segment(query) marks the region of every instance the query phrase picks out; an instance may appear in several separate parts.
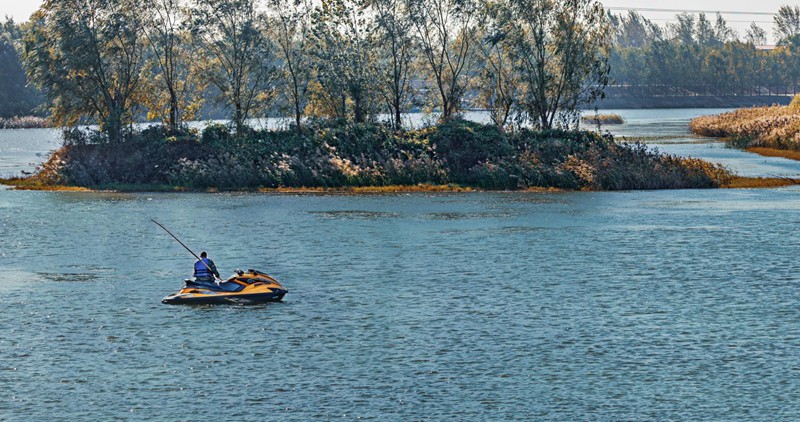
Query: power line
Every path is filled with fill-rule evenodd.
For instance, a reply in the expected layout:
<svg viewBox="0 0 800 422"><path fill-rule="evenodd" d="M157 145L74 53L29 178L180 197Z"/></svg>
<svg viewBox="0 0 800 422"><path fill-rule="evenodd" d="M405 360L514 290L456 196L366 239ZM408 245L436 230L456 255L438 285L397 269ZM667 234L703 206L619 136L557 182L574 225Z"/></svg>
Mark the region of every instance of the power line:
<svg viewBox="0 0 800 422"><path fill-rule="evenodd" d="M769 12L759 12L737 11L702 10L682 9L649 8L635 7L607 7L608 10L621 10L628 11L651 12L680 13L691 13L695 14L704 13L708 13L715 14L713 13L736 15L750 15L769 16L773 16L777 13Z"/></svg>
<svg viewBox="0 0 800 422"><path fill-rule="evenodd" d="M769 24L774 24L774 21L745 20L726 20L726 23L746 23ZM651 21L670 22L674 22L677 20L674 18L647 18Z"/></svg>

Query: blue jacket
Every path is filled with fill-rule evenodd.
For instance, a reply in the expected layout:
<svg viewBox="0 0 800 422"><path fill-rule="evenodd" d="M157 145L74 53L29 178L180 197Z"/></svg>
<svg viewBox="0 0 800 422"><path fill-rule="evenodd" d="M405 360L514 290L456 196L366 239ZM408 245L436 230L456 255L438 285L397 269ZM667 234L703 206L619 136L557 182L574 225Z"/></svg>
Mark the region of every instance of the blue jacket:
<svg viewBox="0 0 800 422"><path fill-rule="evenodd" d="M194 266L194 277L199 278L209 278L215 276L219 277L219 274L214 264L210 259L206 258L201 258L201 261L197 261ZM210 267L210 271L208 267Z"/></svg>

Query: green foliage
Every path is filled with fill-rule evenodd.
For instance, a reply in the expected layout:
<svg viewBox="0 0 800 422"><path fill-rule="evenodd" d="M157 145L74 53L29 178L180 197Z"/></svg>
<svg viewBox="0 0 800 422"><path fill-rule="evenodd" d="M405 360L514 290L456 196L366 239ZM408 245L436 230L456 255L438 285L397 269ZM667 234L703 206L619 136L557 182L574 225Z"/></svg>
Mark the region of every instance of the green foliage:
<svg viewBox="0 0 800 422"><path fill-rule="evenodd" d="M317 92L317 99L330 117L349 118L358 124L374 120L378 107L378 100L376 83L376 44L361 2L353 0L330 0L322 3L313 13L313 54L317 71L317 80L320 88Z"/></svg>
<svg viewBox="0 0 800 422"><path fill-rule="evenodd" d="M172 186L195 189L254 189L268 187L348 187L455 183L487 189L523 189L533 187L552 187L570 189L646 189L720 186L731 175L723 168L701 161L661 155L642 145L620 145L595 133L557 130L541 132L526 130L503 134L497 127L458 120L452 120L440 126L417 131L398 132L381 125L367 124L322 125L299 133L295 131L251 131L245 136L234 136L227 126L212 125L200 135L191 131L174 131L162 126L153 126L140 132L129 134L122 142L110 143L103 141L104 134L96 131L70 131L65 136L65 146L45 164L37 178L52 183L93 187L118 186Z"/></svg>
<svg viewBox="0 0 800 422"><path fill-rule="evenodd" d="M496 126L489 126L458 119L454 119L439 126L429 137L430 141L436 152L437 156L450 170L451 180L456 183L477 184L478 178L473 172L474 167L509 155L512 149L507 137L502 134Z"/></svg>
<svg viewBox="0 0 800 422"><path fill-rule="evenodd" d="M233 137L229 125L215 123L217 124L209 124L202 132L201 140L204 144L215 145L219 145L227 143Z"/></svg>

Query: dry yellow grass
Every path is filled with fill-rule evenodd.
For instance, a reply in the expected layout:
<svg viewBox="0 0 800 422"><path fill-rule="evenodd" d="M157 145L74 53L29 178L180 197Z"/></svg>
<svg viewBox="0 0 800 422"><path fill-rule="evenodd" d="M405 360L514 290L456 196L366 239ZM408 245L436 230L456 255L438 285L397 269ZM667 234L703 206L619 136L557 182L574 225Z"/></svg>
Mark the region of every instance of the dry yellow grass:
<svg viewBox="0 0 800 422"><path fill-rule="evenodd" d="M778 157L790 159L795 160L800 160L800 151L792 150L786 150L773 148L759 147L754 147L746 149L748 150L746 151L769 157Z"/></svg>
<svg viewBox="0 0 800 422"><path fill-rule="evenodd" d="M81 187L44 184L33 178L10 178L8 179L0 179L0 184L10 186L16 190L47 191L66 191L87 192L94 191L91 189Z"/></svg>
<svg viewBox="0 0 800 422"><path fill-rule="evenodd" d="M263 188L258 190L259 192L270 193L331 193L374 194L397 193L454 192L472 192L477 190L474 188L455 185L441 185L421 184L419 185L410 185L406 186L402 185L383 186L349 187L325 188L320 187L304 188L286 188L282 187L276 188Z"/></svg>
<svg viewBox="0 0 800 422"><path fill-rule="evenodd" d="M760 178L742 177L736 176L729 181L724 185L720 187L725 188L735 189L758 188L776 188L790 186L800 184L800 180L796 180L787 178Z"/></svg>
<svg viewBox="0 0 800 422"><path fill-rule="evenodd" d="M742 143L747 147L762 147L789 150L800 150L800 94L792 102L789 106L779 106L747 108L712 116L705 116L693 119L690 124L691 131L698 135L711 137L728 138Z"/></svg>
<svg viewBox="0 0 800 422"><path fill-rule="evenodd" d="M613 125L624 124L625 122L623 117L617 114L597 114L595 115L587 115L582 117L581 121L586 124L593 124L595 125L600 124Z"/></svg>
<svg viewBox="0 0 800 422"><path fill-rule="evenodd" d="M71 186L60 186L38 185L13 185L15 190L43 191L54 191L77 192L95 192L95 190L87 188Z"/></svg>

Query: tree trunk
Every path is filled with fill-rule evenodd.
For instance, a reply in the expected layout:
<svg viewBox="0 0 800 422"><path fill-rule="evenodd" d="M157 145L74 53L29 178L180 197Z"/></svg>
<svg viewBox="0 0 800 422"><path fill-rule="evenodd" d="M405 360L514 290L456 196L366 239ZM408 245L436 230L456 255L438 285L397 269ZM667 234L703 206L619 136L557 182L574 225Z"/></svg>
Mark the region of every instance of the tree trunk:
<svg viewBox="0 0 800 422"><path fill-rule="evenodd" d="M107 135L110 142L118 142L122 140L122 116L123 112L122 107L119 106L119 102L115 100L112 100L109 106L108 115L104 120L103 125L103 130Z"/></svg>
<svg viewBox="0 0 800 422"><path fill-rule="evenodd" d="M244 121L242 107L240 103L236 103L235 108L234 121L236 130L236 134L239 135L243 134L244 126Z"/></svg>
<svg viewBox="0 0 800 422"><path fill-rule="evenodd" d="M179 108L177 96L174 90L171 86L170 88L170 99L169 122L169 129L172 131L178 131L178 118Z"/></svg>
<svg viewBox="0 0 800 422"><path fill-rule="evenodd" d="M402 122L401 111L400 98L396 96L395 101L394 107L395 115L395 124L393 129L398 130L402 128Z"/></svg>

